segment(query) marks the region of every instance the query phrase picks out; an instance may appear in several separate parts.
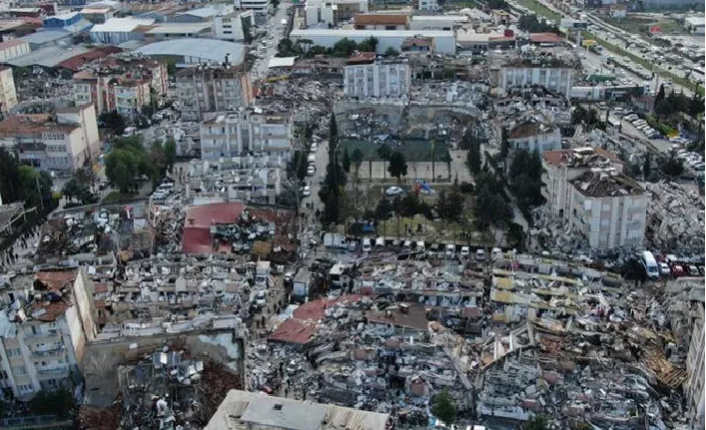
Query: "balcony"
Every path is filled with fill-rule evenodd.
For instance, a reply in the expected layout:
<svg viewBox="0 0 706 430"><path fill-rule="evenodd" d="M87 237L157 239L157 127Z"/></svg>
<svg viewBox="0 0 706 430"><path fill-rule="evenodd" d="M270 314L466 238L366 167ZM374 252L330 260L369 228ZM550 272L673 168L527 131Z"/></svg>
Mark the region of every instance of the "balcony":
<svg viewBox="0 0 706 430"><path fill-rule="evenodd" d="M63 355L65 349L65 345L56 345L51 347L37 348L33 349L33 354L36 356L44 357L57 355L59 354Z"/></svg>
<svg viewBox="0 0 706 430"><path fill-rule="evenodd" d="M59 366L57 367L37 367L37 373L42 376L60 376L68 374L68 366Z"/></svg>

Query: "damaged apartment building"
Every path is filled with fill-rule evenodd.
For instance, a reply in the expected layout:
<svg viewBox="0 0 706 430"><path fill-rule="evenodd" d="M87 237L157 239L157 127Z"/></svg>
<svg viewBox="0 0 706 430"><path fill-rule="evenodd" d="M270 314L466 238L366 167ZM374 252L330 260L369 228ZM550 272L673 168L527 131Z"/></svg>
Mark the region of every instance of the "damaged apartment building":
<svg viewBox="0 0 706 430"><path fill-rule="evenodd" d="M144 106L152 104L161 105L163 97L167 95L168 83L167 64L163 61L159 61L143 55L131 53L118 53L95 61L82 67L80 71L73 75L74 99L77 105L93 102L99 114L105 112L116 110L120 114L127 117L133 117L141 111Z"/></svg>
<svg viewBox="0 0 706 430"><path fill-rule="evenodd" d="M599 148L584 147L557 151L549 151L542 154L544 172L542 192L552 213L563 221L562 225L565 230L578 232L588 243L591 248L604 250L622 247L639 247L642 243L645 232L649 195L639 184L623 174L623 162L617 157L609 152Z"/></svg>
<svg viewBox="0 0 706 430"><path fill-rule="evenodd" d="M182 121L201 121L207 118L204 114L236 110L241 107L247 107L252 101L252 90L249 75L239 66L232 66L227 56L222 66L214 66L202 65L186 68L176 74L177 94L180 105Z"/></svg>
<svg viewBox="0 0 706 430"><path fill-rule="evenodd" d="M97 336L96 312L92 302L93 284L84 269L50 269L27 275L5 274L0 279L0 302L3 306L0 311L0 399L7 401L12 399L27 400L40 391L66 387L72 388L82 384L78 370L87 343Z"/></svg>

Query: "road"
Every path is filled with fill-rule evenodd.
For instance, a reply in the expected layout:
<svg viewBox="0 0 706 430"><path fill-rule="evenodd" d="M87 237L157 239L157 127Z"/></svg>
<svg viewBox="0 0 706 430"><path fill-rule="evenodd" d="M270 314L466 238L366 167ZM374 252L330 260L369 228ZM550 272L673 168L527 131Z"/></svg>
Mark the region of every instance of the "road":
<svg viewBox="0 0 706 430"><path fill-rule="evenodd" d="M251 80L253 81L267 77L268 66L270 59L276 55L277 51L277 46L279 42L283 37L285 28L282 26L281 21L287 18L287 10L292 4L283 1L278 6L273 15L268 17L267 32L264 37L253 42L251 48L260 57L255 62L251 71Z"/></svg>

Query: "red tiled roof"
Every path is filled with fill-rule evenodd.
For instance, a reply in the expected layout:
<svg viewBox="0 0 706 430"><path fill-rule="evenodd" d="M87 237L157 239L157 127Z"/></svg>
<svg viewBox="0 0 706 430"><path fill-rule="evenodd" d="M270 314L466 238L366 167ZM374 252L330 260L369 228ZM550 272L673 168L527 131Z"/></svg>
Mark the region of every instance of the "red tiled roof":
<svg viewBox="0 0 706 430"><path fill-rule="evenodd" d="M354 55L351 56L347 61L347 63L354 63L369 62L374 61L376 57L376 53L372 52L359 52Z"/></svg>
<svg viewBox="0 0 706 430"><path fill-rule="evenodd" d="M57 291L67 287L71 287L77 276L77 271L72 270L70 271L49 271L37 272L36 279L46 286L49 290Z"/></svg>
<svg viewBox="0 0 706 430"><path fill-rule="evenodd" d="M94 283L94 293L104 293L108 292L108 287L107 283Z"/></svg>
<svg viewBox="0 0 706 430"><path fill-rule="evenodd" d="M12 136L34 134L45 132L63 131L68 133L80 127L78 125L62 124L51 122L49 115L14 115L0 122L0 136Z"/></svg>
<svg viewBox="0 0 706 430"><path fill-rule="evenodd" d="M550 33L544 32L546 33L530 33L529 37L531 42L536 43L561 43L563 38L554 33Z"/></svg>
<svg viewBox="0 0 706 430"><path fill-rule="evenodd" d="M229 203L218 203L192 207L188 209L185 221L183 239L182 244L183 252L188 253L210 253L212 250L212 242L211 238L210 227L215 224L233 224L237 222L244 208L244 204L237 202Z"/></svg>
<svg viewBox="0 0 706 430"><path fill-rule="evenodd" d="M280 324L268 338L269 341L278 342L291 343L303 345L309 342L318 330L318 326L314 323L291 318Z"/></svg>
<svg viewBox="0 0 706 430"><path fill-rule="evenodd" d="M363 297L359 295L344 295L339 297L330 299L326 298L321 299L306 303L298 307L293 313L294 318L302 320L316 320L324 318L326 309L331 307L338 302L357 302Z"/></svg>
<svg viewBox="0 0 706 430"><path fill-rule="evenodd" d="M122 52L122 49L114 46L107 46L105 47L101 47L67 59L59 63L57 67L65 68L73 71L77 71L85 64L100 58L103 58L115 53Z"/></svg>
<svg viewBox="0 0 706 430"><path fill-rule="evenodd" d="M46 312L43 314L34 318L40 321L47 322L51 322L55 321L57 317L63 314L67 309L71 307L71 304L61 301L57 302L53 302L42 306L38 306L36 309L43 308Z"/></svg>
<svg viewBox="0 0 706 430"><path fill-rule="evenodd" d="M400 14L355 14L354 17L354 25L406 25L408 22L408 16Z"/></svg>
<svg viewBox="0 0 706 430"><path fill-rule="evenodd" d="M365 315L369 322L381 324L391 324L395 326L413 328L419 330L428 330L428 321L426 315L426 310L424 306L417 304L409 304L409 309L408 313L404 313L400 310L368 311Z"/></svg>

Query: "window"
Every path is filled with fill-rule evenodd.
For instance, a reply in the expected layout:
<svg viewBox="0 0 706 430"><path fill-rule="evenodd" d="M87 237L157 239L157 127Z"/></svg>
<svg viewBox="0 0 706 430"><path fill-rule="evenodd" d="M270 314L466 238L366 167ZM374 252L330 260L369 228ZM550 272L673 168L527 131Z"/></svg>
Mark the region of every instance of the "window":
<svg viewBox="0 0 706 430"><path fill-rule="evenodd" d="M26 370L25 366L16 366L11 369L13 369L13 373L17 375L23 375L27 373Z"/></svg>

